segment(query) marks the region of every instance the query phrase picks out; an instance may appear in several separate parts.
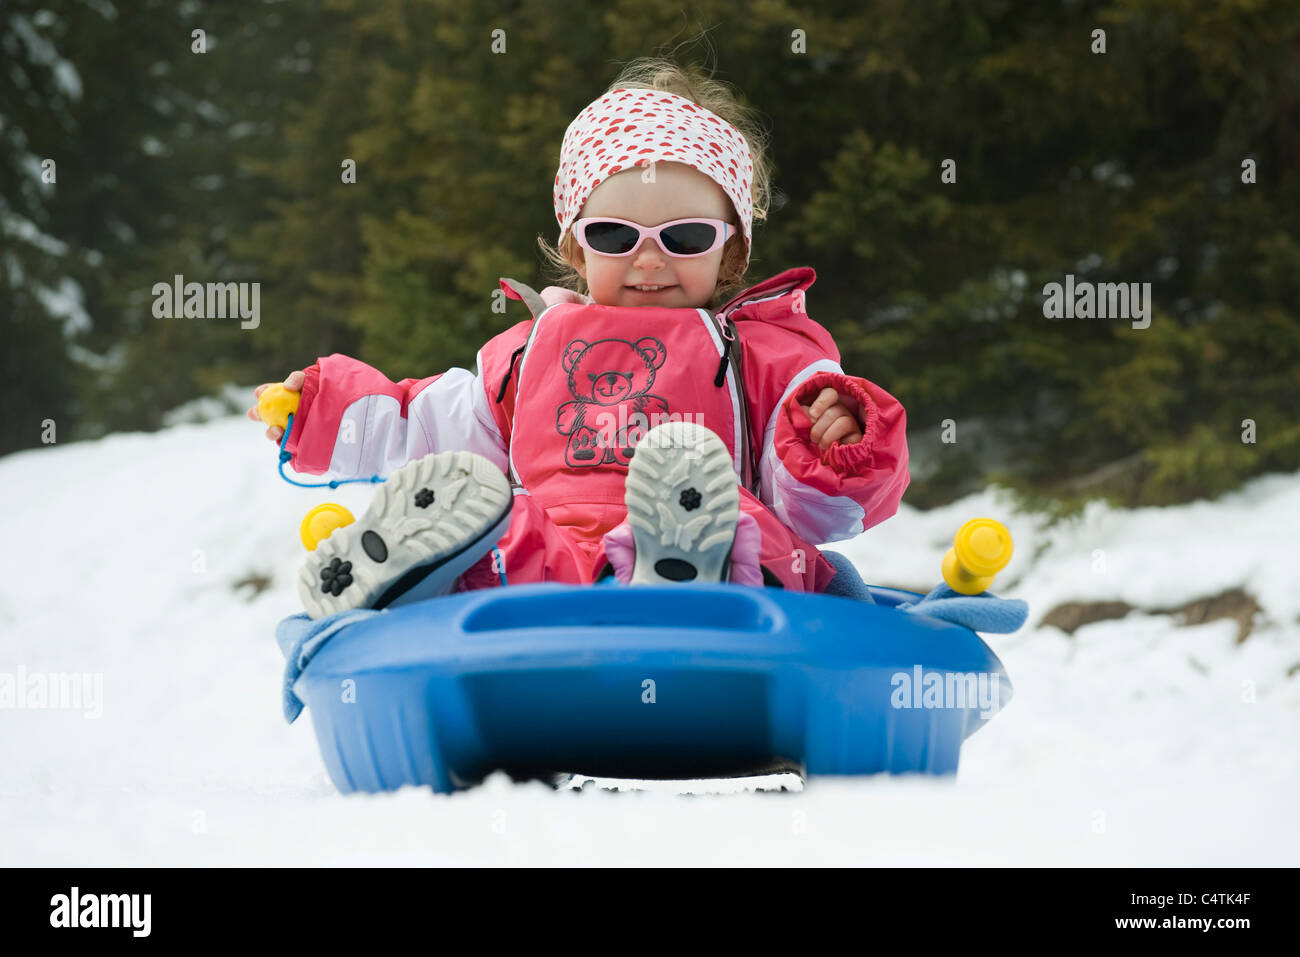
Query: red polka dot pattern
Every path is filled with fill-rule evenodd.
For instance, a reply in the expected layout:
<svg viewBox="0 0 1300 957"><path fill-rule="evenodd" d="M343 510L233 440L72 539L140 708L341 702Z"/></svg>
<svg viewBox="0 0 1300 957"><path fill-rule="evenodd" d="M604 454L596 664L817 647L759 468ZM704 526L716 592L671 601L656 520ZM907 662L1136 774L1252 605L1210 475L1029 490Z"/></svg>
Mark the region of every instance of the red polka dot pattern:
<svg viewBox="0 0 1300 957"><path fill-rule="evenodd" d="M692 167L714 179L732 201L740 218L747 259L751 240L752 203L751 184L753 169L747 141L740 132L710 111L682 97L659 90L616 89L592 102L571 122L564 137L553 191L554 205L562 241L589 195L604 179L625 168L645 166L654 161L676 161Z"/></svg>

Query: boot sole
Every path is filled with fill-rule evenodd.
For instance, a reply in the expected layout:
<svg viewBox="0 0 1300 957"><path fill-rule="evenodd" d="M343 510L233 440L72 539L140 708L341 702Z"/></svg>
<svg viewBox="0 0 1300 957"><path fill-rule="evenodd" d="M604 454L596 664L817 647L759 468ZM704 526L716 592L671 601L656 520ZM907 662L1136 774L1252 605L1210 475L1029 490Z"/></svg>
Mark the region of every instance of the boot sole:
<svg viewBox="0 0 1300 957"><path fill-rule="evenodd" d="M719 582L728 580L732 547L739 517L739 488L730 453L718 435L693 422L668 422L651 429L636 447L626 478L625 499L635 544L635 560L630 582L634 584L660 584L687 581Z"/></svg>
<svg viewBox="0 0 1300 957"><path fill-rule="evenodd" d="M298 591L308 615L314 620L359 607L377 608L445 593L457 577L481 558L508 530L513 498L507 477L487 459L468 451L434 453L403 466L378 488L367 512L354 524L337 529L311 551L299 572Z"/></svg>

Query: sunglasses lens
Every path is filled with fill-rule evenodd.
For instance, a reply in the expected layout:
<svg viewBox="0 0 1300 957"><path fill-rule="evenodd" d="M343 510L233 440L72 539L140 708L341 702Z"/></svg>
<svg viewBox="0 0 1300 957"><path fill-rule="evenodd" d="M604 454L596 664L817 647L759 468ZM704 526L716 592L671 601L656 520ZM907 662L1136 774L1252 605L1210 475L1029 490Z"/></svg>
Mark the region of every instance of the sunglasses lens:
<svg viewBox="0 0 1300 957"><path fill-rule="evenodd" d="M638 243L639 235L635 229L620 223L604 221L586 223L585 238L588 245L597 252L612 255L618 255L627 253L634 249Z"/></svg>
<svg viewBox="0 0 1300 957"><path fill-rule="evenodd" d="M713 225L703 222L690 222L674 225L664 230L660 235L665 248L669 253L680 255L698 255L710 249L714 243L718 231Z"/></svg>

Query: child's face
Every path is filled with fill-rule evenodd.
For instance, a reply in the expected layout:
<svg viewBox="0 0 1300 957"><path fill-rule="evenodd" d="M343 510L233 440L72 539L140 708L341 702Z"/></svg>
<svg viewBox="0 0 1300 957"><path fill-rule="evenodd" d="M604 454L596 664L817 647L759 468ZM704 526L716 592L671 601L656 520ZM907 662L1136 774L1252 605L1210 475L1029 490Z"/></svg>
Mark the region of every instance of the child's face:
<svg viewBox="0 0 1300 957"><path fill-rule="evenodd" d="M593 300L600 304L620 306L700 307L707 303L715 290L724 253L733 242L744 242L738 234L728 239L726 245L708 254L692 258L676 258L665 255L653 238L646 237L634 253L621 257L604 256L578 247L577 271L586 280ZM643 168L621 171L598 185L592 192L579 213L579 218L608 216L649 226L692 217L721 219L735 226L736 219L730 199L711 178L690 166L674 162L655 162L653 182L643 182ZM658 292L638 292L635 285L657 285L670 287Z"/></svg>

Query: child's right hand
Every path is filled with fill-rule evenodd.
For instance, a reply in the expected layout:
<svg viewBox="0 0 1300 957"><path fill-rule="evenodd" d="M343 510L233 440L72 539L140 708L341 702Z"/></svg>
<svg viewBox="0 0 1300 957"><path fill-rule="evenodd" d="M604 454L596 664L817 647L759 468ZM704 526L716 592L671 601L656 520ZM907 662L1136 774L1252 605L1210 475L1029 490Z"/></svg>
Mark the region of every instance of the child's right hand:
<svg viewBox="0 0 1300 957"><path fill-rule="evenodd" d="M305 373L301 371L294 371L288 375L282 385L291 392L300 392L305 379ZM268 426L265 434L269 439L278 444L283 437L284 429L278 426ZM247 410L247 417L254 421L262 421L257 404ZM275 383L266 383L257 387L254 394L259 398L265 390Z"/></svg>

